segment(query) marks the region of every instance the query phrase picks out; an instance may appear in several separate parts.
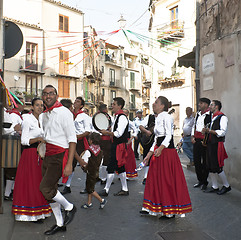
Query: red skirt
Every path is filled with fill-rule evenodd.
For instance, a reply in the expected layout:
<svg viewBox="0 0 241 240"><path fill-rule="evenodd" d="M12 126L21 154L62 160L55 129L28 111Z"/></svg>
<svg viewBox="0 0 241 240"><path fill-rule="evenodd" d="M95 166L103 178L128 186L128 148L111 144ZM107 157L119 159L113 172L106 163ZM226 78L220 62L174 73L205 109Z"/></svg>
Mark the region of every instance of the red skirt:
<svg viewBox="0 0 241 240"><path fill-rule="evenodd" d="M138 174L136 168L136 164L134 152L132 148L132 144L131 143L127 145L127 155L128 157L125 165L126 177L130 178L134 178L138 177Z"/></svg>
<svg viewBox="0 0 241 240"><path fill-rule="evenodd" d="M12 212L15 216L15 219L19 221L36 221L39 219L43 219L51 214L52 210L48 203L43 196L39 189L40 183L42 179L41 168L42 163L42 159L38 157L36 148L28 148L23 150L19 163L15 180L13 199Z"/></svg>
<svg viewBox="0 0 241 240"><path fill-rule="evenodd" d="M179 157L175 149L171 149L165 148L159 157L152 157L148 174L145 187L143 206L143 210L145 210L154 215L159 214L167 215L170 214L182 214L187 213L192 211L191 201L189 195L188 189Z"/></svg>

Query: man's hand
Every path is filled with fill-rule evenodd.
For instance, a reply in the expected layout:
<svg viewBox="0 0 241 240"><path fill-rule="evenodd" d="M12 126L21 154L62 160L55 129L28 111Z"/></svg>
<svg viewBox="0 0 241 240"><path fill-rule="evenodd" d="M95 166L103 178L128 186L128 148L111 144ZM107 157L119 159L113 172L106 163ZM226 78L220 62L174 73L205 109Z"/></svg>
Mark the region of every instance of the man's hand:
<svg viewBox="0 0 241 240"><path fill-rule="evenodd" d="M191 138L191 141L194 145L196 143L195 138L193 135Z"/></svg>
<svg viewBox="0 0 241 240"><path fill-rule="evenodd" d="M21 125L20 124L17 124L14 126L14 130L17 132L21 131Z"/></svg>
<svg viewBox="0 0 241 240"><path fill-rule="evenodd" d="M71 165L67 163L64 170L63 174L66 178L67 177L72 174L72 163Z"/></svg>

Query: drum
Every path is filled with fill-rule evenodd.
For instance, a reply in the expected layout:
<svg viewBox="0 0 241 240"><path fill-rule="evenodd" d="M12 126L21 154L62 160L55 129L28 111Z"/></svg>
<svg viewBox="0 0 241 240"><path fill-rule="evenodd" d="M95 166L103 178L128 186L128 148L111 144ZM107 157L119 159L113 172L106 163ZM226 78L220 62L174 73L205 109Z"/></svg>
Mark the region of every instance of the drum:
<svg viewBox="0 0 241 240"><path fill-rule="evenodd" d="M111 124L111 118L108 114L108 113L99 112L97 113L93 116L92 121L93 126L97 131L104 130L108 130L110 128Z"/></svg>
<svg viewBox="0 0 241 240"><path fill-rule="evenodd" d="M37 151L38 155L43 159L44 159L46 151L46 144L42 142L39 144L38 143Z"/></svg>
<svg viewBox="0 0 241 240"><path fill-rule="evenodd" d="M21 155L21 140L20 136L8 135L3 135L2 138L2 168L17 168Z"/></svg>

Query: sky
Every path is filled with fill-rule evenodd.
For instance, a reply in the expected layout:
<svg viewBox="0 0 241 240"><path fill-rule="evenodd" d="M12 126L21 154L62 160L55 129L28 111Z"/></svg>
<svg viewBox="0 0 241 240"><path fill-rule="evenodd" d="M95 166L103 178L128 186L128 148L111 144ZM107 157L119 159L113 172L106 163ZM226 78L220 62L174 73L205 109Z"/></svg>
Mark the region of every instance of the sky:
<svg viewBox="0 0 241 240"><path fill-rule="evenodd" d="M148 34L149 17L149 13L148 9L150 0L87 0L61 0L61 2L68 5L79 9L84 12L84 25L86 26L91 25L95 28L97 32L105 31L107 32L111 32L120 28L118 21L122 15L126 21L126 25L125 29L128 29L147 36ZM102 38L108 40L108 42L121 45L126 47L128 44L128 42L123 33L124 32L120 32L115 34L108 39L104 37ZM128 37L135 40L139 40L134 36L129 36Z"/></svg>

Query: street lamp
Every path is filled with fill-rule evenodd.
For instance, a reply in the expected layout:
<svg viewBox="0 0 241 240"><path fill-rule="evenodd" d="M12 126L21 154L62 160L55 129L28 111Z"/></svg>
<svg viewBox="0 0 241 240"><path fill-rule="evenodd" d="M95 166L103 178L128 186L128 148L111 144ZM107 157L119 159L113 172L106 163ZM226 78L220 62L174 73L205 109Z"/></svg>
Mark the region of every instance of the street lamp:
<svg viewBox="0 0 241 240"><path fill-rule="evenodd" d="M120 19L118 21L119 24L121 29L123 29L125 27L126 23L126 21L123 17L123 15L121 15Z"/></svg>

